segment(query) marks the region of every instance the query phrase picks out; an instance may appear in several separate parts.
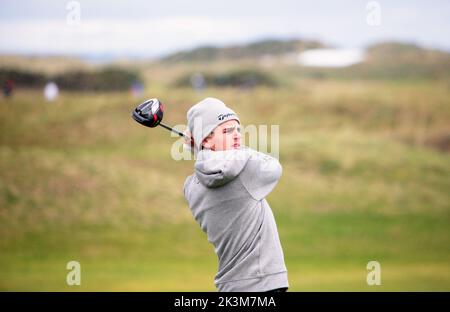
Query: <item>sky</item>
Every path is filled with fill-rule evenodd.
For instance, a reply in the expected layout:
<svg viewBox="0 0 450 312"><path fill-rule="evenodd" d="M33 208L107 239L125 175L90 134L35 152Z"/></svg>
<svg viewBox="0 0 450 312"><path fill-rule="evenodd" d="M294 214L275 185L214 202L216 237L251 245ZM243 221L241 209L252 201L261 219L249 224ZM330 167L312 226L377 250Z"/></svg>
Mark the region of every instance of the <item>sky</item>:
<svg viewBox="0 0 450 312"><path fill-rule="evenodd" d="M206 45L222 46L245 43L269 38L290 39L296 38L317 40L334 47L351 49L360 48L381 41L398 41L415 43L427 47L450 51L450 1L368 1L356 0L326 1L278 0L274 1L254 0L190 0L186 1L176 0L141 1L87 0L72 1L54 0L0 0L0 53L6 54L71 55L112 55L118 57L157 57L178 51Z"/></svg>

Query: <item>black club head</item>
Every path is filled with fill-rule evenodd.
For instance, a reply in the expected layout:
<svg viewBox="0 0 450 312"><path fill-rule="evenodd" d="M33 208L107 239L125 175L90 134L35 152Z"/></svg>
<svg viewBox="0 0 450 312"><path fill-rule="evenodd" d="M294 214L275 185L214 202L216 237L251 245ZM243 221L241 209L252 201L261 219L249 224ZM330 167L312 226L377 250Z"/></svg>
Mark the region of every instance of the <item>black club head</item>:
<svg viewBox="0 0 450 312"><path fill-rule="evenodd" d="M164 108L162 103L156 98L152 98L147 100L139 105L133 110L132 117L134 120L143 125L152 128L158 126L162 120L163 116L163 112Z"/></svg>

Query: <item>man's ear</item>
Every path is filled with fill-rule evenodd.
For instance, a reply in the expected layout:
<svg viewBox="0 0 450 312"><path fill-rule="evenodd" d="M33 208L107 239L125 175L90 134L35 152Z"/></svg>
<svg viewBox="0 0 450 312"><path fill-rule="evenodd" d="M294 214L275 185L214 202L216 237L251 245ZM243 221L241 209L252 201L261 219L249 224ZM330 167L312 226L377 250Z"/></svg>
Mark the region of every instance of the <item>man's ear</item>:
<svg viewBox="0 0 450 312"><path fill-rule="evenodd" d="M214 145L212 144L212 140L211 136L209 136L203 140L202 145L204 148L214 150Z"/></svg>

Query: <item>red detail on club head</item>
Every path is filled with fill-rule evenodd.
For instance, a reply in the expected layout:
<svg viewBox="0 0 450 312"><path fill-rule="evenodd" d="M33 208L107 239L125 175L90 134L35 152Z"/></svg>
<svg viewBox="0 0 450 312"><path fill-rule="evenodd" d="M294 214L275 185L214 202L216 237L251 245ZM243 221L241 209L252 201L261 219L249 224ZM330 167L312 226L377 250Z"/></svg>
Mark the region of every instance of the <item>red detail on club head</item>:
<svg viewBox="0 0 450 312"><path fill-rule="evenodd" d="M153 116L155 123L157 120L157 115L155 113Z"/></svg>

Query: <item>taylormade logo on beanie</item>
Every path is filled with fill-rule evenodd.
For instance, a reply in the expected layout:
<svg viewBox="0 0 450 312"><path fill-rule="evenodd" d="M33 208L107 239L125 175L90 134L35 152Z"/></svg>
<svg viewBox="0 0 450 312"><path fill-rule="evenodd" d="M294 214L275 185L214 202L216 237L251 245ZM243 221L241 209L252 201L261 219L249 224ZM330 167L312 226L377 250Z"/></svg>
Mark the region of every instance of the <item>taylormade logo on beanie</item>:
<svg viewBox="0 0 450 312"><path fill-rule="evenodd" d="M218 117L219 120L222 121L226 118L230 117L231 116L235 116L235 114L233 113L229 113L227 114L220 114Z"/></svg>
<svg viewBox="0 0 450 312"><path fill-rule="evenodd" d="M215 98L205 98L205 99L196 104L189 109L187 113L188 128L194 140L195 146L199 151L201 148L201 144L206 137L209 136L214 129L221 124L229 120L237 120L240 124L240 121L236 113L221 101Z"/></svg>

